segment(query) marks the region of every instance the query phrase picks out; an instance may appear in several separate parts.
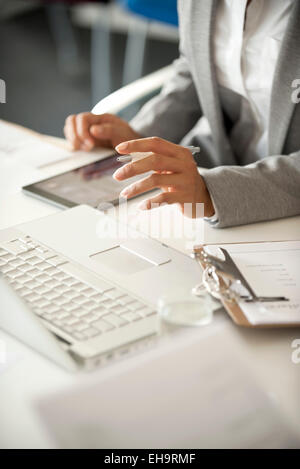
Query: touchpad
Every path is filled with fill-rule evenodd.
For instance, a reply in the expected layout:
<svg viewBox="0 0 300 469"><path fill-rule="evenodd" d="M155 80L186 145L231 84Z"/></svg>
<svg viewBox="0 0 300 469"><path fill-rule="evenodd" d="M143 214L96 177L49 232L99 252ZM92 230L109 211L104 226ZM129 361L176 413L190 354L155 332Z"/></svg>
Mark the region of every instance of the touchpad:
<svg viewBox="0 0 300 469"><path fill-rule="evenodd" d="M103 266L114 272L123 275L129 275L137 273L143 270L155 267L155 265L147 260L133 253L126 249L121 246L117 246L117 247L91 255L90 258L95 261L100 263L103 268Z"/></svg>

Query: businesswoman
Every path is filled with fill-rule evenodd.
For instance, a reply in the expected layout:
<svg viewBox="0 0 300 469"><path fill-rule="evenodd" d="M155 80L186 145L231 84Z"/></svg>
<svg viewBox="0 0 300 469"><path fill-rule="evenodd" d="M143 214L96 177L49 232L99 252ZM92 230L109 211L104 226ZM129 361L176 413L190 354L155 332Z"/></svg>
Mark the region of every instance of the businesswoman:
<svg viewBox="0 0 300 469"><path fill-rule="evenodd" d="M115 179L122 180L153 170L152 175L128 186L122 194L128 198L153 188L162 188L161 193L144 201L141 209L151 209L152 203L177 203L182 209L185 203L204 203L204 215L209 222L218 228L296 215L300 212L300 0L178 0L180 39L180 57L174 62L172 78L164 87L159 95L147 103L129 124L115 116L107 114L98 116L87 113L69 116L65 125L65 135L75 149L89 150L98 145L113 146L122 154L133 152L154 152L152 157L125 165L116 172ZM196 164L190 152L180 145L196 145L202 148ZM203 116L208 120L210 131L205 136L200 128L200 121Z"/></svg>

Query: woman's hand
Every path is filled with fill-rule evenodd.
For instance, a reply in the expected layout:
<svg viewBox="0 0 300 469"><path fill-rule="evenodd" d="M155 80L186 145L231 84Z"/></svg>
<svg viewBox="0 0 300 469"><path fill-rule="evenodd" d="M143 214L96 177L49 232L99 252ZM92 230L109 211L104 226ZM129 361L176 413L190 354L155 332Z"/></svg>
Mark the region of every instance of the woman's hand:
<svg viewBox="0 0 300 469"><path fill-rule="evenodd" d="M142 204L140 208L144 210L148 210L152 208L152 204L158 204L165 203L172 204L177 203L185 215L195 217L200 215L199 210L197 212L197 204L204 204L204 216L209 217L214 214L214 210L211 198L204 181L199 173L195 162L191 152L185 148L156 137L126 141L115 147L119 154L124 154L138 152L151 152L154 154L143 159L128 163L114 173L114 178L120 181L149 171L155 171L150 175L141 180L130 185L123 190L120 195L127 198L135 196L151 189L158 188L162 189L162 193L146 200Z"/></svg>
<svg viewBox="0 0 300 469"><path fill-rule="evenodd" d="M110 114L95 115L89 112L86 112L75 115L69 115L65 122L64 133L66 138L71 144L73 150L83 149L81 150L88 151L97 146L113 148L121 142L139 138L140 137L130 126L126 121L114 115Z"/></svg>

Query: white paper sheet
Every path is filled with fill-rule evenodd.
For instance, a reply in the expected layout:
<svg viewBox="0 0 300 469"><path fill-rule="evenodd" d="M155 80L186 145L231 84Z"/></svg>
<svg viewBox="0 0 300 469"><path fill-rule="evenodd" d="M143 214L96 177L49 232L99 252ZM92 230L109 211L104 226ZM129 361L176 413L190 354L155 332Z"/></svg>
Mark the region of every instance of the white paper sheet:
<svg viewBox="0 0 300 469"><path fill-rule="evenodd" d="M262 391L247 364L247 358L233 330L225 327L211 326L185 335L181 338L172 337L170 343L112 368L100 371L83 385L69 389L44 399L37 404L39 412L49 431L60 447L83 448L201 448L286 447L298 444L271 399Z"/></svg>
<svg viewBox="0 0 300 469"><path fill-rule="evenodd" d="M223 246L229 253L239 269L255 292L257 296L285 296L289 301L285 301L266 303L241 303L240 306L252 324L277 323L300 323L300 241L292 241L288 242L261 243L245 244L240 244Z"/></svg>

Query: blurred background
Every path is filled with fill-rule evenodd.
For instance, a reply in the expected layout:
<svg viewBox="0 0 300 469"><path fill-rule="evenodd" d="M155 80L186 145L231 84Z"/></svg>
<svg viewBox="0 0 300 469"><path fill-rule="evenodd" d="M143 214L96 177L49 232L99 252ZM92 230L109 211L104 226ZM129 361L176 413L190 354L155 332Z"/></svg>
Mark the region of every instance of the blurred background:
<svg viewBox="0 0 300 469"><path fill-rule="evenodd" d="M172 62L178 55L178 40L176 0L96 0L92 1L66 0L45 1L41 0L0 0L0 78L6 81L6 104L0 105L0 118L28 127L39 132L62 137L64 121L67 115L90 110L99 100L120 87L133 81ZM122 117L129 119L137 112L137 106L125 110Z"/></svg>

